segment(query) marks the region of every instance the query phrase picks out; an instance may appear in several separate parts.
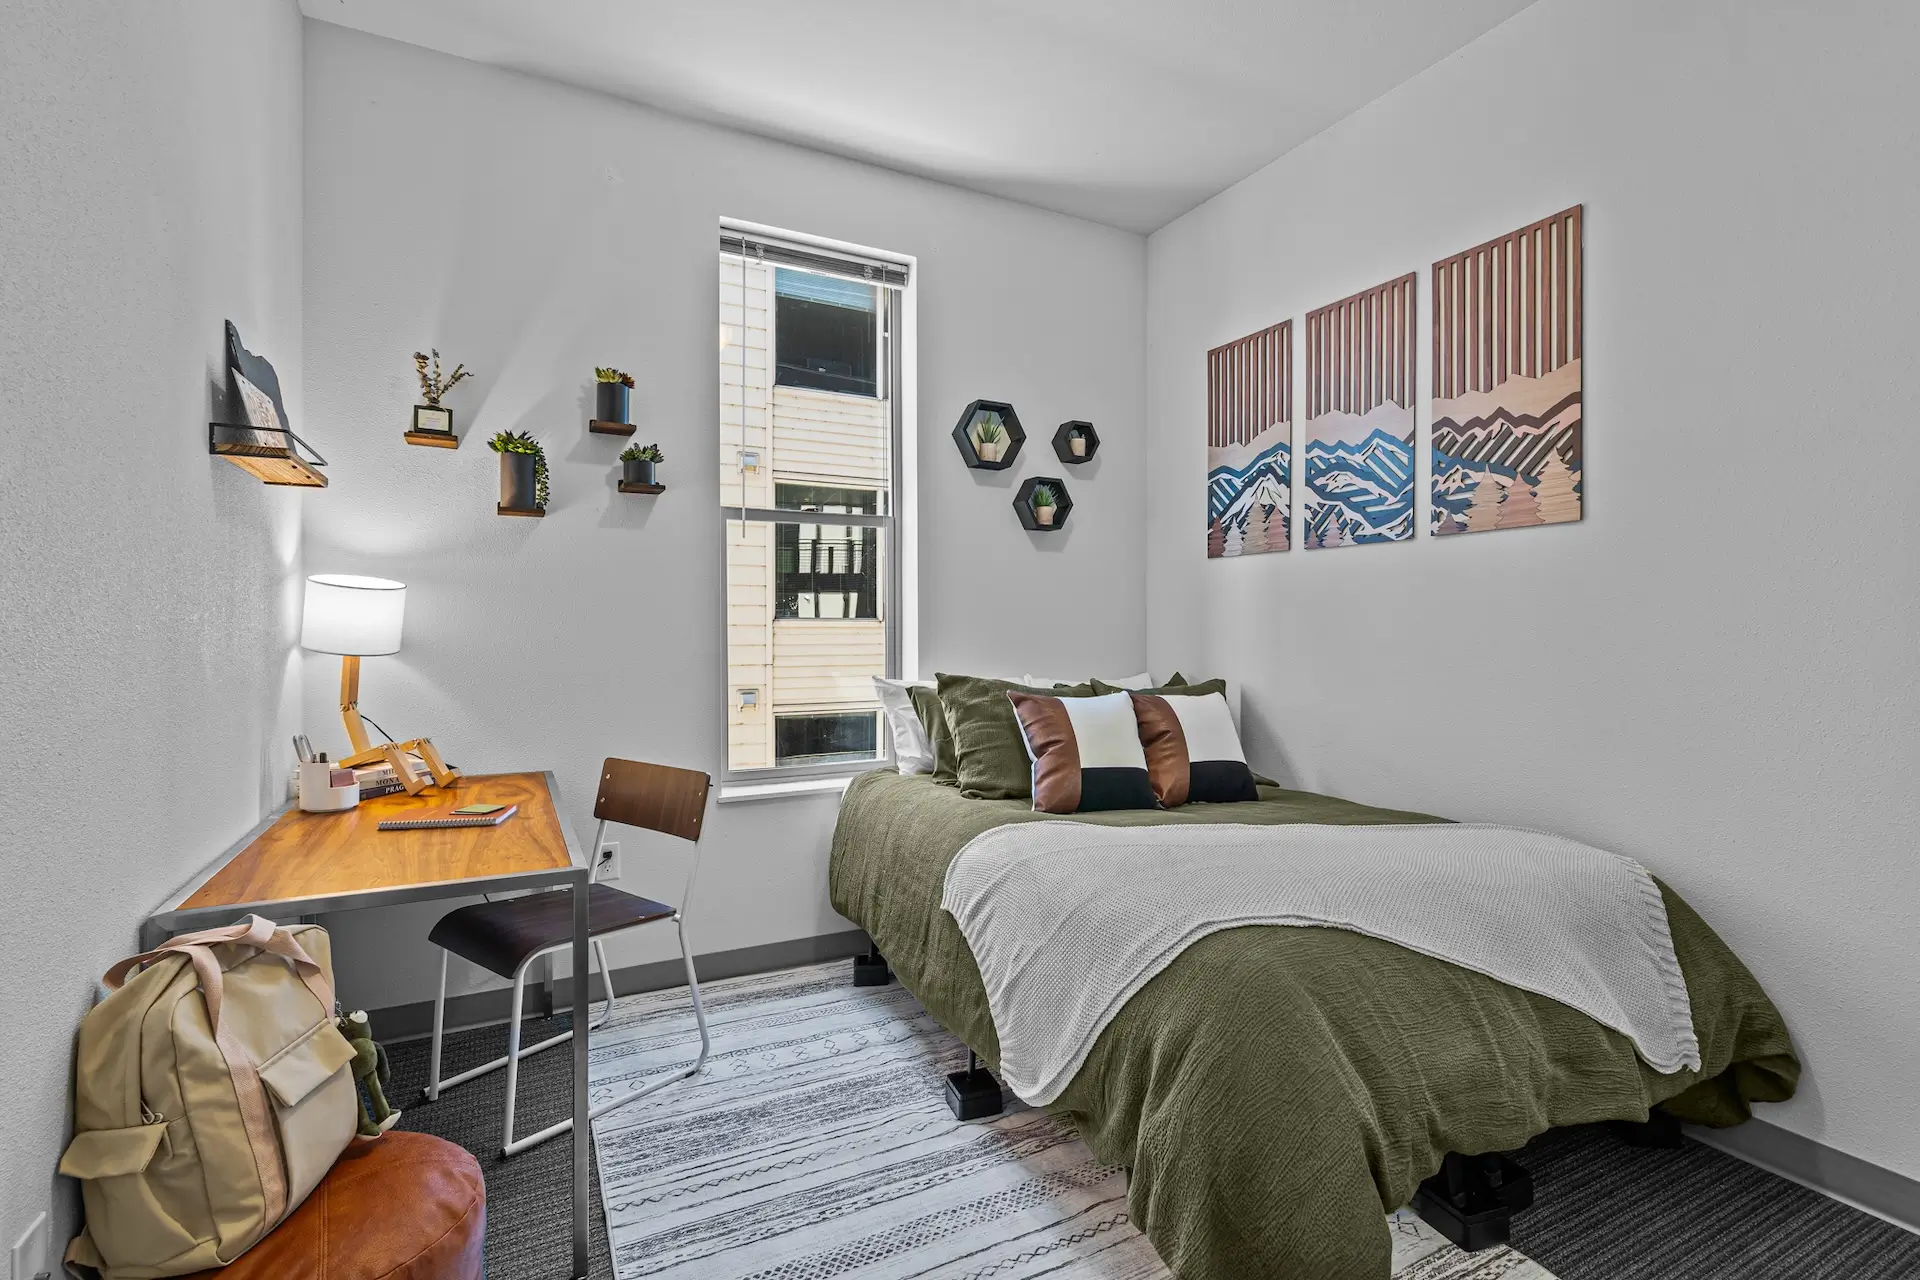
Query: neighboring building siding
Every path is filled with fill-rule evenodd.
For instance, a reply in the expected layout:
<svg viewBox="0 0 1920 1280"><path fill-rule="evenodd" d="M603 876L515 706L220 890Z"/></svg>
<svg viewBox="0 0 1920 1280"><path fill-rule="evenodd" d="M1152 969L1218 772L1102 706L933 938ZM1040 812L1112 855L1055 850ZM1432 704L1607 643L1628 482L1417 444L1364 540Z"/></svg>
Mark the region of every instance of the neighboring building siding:
<svg viewBox="0 0 1920 1280"><path fill-rule="evenodd" d="M720 353L720 505L772 507L776 481L886 488L892 467L886 451L891 412L884 400L772 385L772 269L722 258L719 264L720 319L728 341ZM737 519L728 523L728 711L730 763L736 769L773 765L775 714L879 709L870 677L885 674L885 634L882 620L773 620L772 528L764 525L741 526ZM739 465L742 449L759 453L759 467L743 479ZM758 689L757 706L741 708L739 690Z"/></svg>

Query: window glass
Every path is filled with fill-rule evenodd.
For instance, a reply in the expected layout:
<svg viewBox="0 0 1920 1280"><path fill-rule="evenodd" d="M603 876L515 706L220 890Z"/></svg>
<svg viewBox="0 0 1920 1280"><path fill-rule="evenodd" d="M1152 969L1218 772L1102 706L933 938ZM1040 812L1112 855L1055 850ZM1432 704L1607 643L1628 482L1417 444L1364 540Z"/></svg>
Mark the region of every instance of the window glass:
<svg viewBox="0 0 1920 1280"><path fill-rule="evenodd" d="M896 640L888 595L895 552L893 472L899 422L887 389L897 381L900 352L888 335L899 323L895 295L867 286L722 252L719 263L719 506L726 552L728 774L881 760L889 749L888 735L880 731L873 677L892 675Z"/></svg>
<svg viewBox="0 0 1920 1280"><path fill-rule="evenodd" d="M776 268L775 277L776 384L867 397L878 397L879 341L877 294L875 287L787 268Z"/></svg>
<svg viewBox="0 0 1920 1280"><path fill-rule="evenodd" d="M781 715L776 718L776 763L783 766L869 760L877 756L879 712L800 715Z"/></svg>

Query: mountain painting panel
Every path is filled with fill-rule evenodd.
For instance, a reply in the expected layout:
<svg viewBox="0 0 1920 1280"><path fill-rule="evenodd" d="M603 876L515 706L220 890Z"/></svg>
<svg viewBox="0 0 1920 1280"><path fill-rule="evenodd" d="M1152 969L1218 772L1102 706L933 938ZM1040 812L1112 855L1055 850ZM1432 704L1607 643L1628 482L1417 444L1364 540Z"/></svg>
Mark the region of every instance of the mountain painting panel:
<svg viewBox="0 0 1920 1280"><path fill-rule="evenodd" d="M1208 404L1207 557L1224 558L1290 549L1292 448L1291 443L1292 376L1291 321L1285 321L1216 348L1208 352Z"/></svg>
<svg viewBox="0 0 1920 1280"><path fill-rule="evenodd" d="M1582 208L1577 206L1434 265L1431 531L1436 536L1578 521L1583 515Z"/></svg>

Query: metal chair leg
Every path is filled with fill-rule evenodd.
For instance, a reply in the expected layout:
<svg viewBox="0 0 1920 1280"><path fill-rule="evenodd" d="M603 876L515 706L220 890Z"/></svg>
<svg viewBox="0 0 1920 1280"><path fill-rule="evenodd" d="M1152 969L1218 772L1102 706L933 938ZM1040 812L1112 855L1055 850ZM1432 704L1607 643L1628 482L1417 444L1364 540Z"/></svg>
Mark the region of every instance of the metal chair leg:
<svg viewBox="0 0 1920 1280"><path fill-rule="evenodd" d="M514 1147L514 1129L518 1068L520 1059L521 1025L525 987L526 966L522 966L515 979L512 992L506 1067L507 1072L502 1155L512 1154Z"/></svg>
<svg viewBox="0 0 1920 1280"><path fill-rule="evenodd" d="M428 1100L436 1100L440 1092L471 1081L506 1066L509 1060L504 1056L447 1078L440 1078L439 1041L437 1037L430 1069L430 1080L422 1095ZM573 1033L569 1030L550 1037L536 1044L522 1048L518 1054L522 1060L569 1041ZM593 954L599 964L605 987L611 993L610 972L602 943L595 939ZM436 1005L436 1037L442 1034L447 953L442 952L442 1003ZM610 998L589 1025L591 1030L598 1030L610 1017L614 1001ZM530 961L524 973L530 971L532 966Z"/></svg>
<svg viewBox="0 0 1920 1280"><path fill-rule="evenodd" d="M690 1078L702 1070L710 1052L710 1037L698 991L697 978L685 936L683 923L676 914L676 923L694 1011L701 1039L701 1049L695 1061L685 1067L590 1108L589 1119L595 1119L614 1110L632 1103L674 1083ZM522 1139L510 1141L505 1154L514 1154L570 1131L573 1123L569 1118Z"/></svg>
<svg viewBox="0 0 1920 1280"><path fill-rule="evenodd" d="M430 1102L438 1099L440 1087L447 979L450 953L443 949L440 964L439 985L434 1010L430 1058L429 1082L424 1092Z"/></svg>

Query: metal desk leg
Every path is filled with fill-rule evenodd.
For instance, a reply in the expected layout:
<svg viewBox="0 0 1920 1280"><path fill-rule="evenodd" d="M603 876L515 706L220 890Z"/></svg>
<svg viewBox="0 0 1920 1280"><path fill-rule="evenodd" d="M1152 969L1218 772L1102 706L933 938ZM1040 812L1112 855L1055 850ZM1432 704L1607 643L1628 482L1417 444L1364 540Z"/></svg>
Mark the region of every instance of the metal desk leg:
<svg viewBox="0 0 1920 1280"><path fill-rule="evenodd" d="M573 916L572 954L573 1152L573 1275L579 1280L587 1280L590 1262L590 1239L589 1220L591 1201L589 1186L590 1133L588 1075L588 1040L590 1023L588 881L584 873L572 884Z"/></svg>

